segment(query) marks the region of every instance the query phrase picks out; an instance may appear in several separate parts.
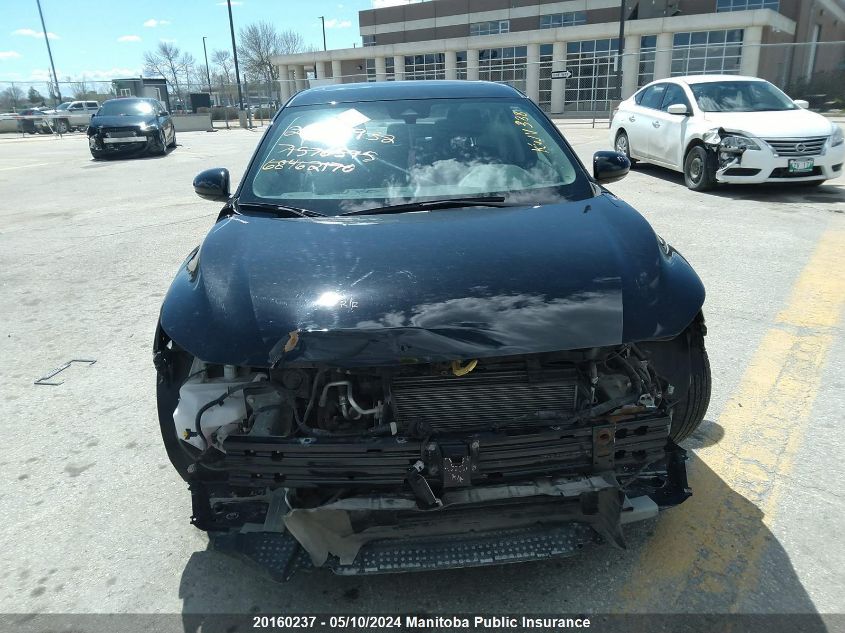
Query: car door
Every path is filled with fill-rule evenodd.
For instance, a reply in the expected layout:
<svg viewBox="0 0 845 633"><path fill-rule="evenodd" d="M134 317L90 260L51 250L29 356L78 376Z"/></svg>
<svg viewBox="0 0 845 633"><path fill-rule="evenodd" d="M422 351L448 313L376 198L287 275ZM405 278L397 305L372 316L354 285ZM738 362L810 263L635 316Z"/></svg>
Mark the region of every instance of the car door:
<svg viewBox="0 0 845 633"><path fill-rule="evenodd" d="M659 83L648 87L643 92L639 103L633 106L622 121L628 134L630 150L636 157L650 158L649 149L649 140L653 130L654 112L659 109L667 83Z"/></svg>
<svg viewBox="0 0 845 633"><path fill-rule="evenodd" d="M71 126L77 126L86 124L85 107L83 102L73 102L68 108L69 121Z"/></svg>
<svg viewBox="0 0 845 633"><path fill-rule="evenodd" d="M88 117L88 121L90 124L90 119L92 118L99 108L98 102L94 101L89 101L85 103Z"/></svg>
<svg viewBox="0 0 845 633"><path fill-rule="evenodd" d="M652 122L652 132L649 136L649 157L655 162L676 169L682 169L684 140L692 111L691 105L682 87L674 82L666 84L660 108L651 112ZM686 106L688 115L669 114L668 110L669 105L681 104Z"/></svg>

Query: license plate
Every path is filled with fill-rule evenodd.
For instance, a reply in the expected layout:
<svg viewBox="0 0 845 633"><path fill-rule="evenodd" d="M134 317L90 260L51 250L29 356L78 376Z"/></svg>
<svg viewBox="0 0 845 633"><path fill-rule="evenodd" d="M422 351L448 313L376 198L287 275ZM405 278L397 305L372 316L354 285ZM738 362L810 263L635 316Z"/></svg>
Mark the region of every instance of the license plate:
<svg viewBox="0 0 845 633"><path fill-rule="evenodd" d="M812 171L814 167L814 159L793 159L788 161L788 171L791 173L799 173Z"/></svg>
<svg viewBox="0 0 845 633"><path fill-rule="evenodd" d="M122 143L143 142L147 141L146 137L127 137L123 138L107 138L103 139L105 143Z"/></svg>

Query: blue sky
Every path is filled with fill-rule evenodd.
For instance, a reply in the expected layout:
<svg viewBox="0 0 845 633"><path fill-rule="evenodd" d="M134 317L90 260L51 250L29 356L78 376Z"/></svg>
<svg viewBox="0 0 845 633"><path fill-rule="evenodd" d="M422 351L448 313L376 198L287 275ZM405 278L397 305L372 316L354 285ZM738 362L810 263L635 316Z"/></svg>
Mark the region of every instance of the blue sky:
<svg viewBox="0 0 845 633"><path fill-rule="evenodd" d="M202 36L207 36L208 53L217 48L232 48L225 0L143 0L136 2L121 0L40 0L60 81L68 77L78 81L83 75L90 80L109 80L115 77L138 75L142 68L144 51L153 49L160 39L175 41L177 46L193 54L198 61L203 62ZM345 48L360 43L357 14L358 10L391 4L400 4L402 0L233 0L233 15L236 30L249 23L266 19L282 30L291 29L301 33L307 45L322 48L322 36L319 16L325 16L328 48ZM4 1L2 25L0 29L0 82L17 81L47 81L49 61L35 0Z"/></svg>

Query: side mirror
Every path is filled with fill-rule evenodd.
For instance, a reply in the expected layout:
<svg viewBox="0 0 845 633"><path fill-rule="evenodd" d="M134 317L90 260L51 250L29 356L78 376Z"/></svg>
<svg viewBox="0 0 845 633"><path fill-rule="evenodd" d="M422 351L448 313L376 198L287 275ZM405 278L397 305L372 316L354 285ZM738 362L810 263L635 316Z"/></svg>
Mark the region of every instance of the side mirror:
<svg viewBox="0 0 845 633"><path fill-rule="evenodd" d="M615 182L622 179L628 174L631 165L630 161L625 154L613 151L599 151L594 154L593 161L593 173L595 181L601 184L605 184Z"/></svg>
<svg viewBox="0 0 845 633"><path fill-rule="evenodd" d="M676 115L685 115L689 114L689 110L685 104L676 103L668 106L667 111L669 114Z"/></svg>
<svg viewBox="0 0 845 633"><path fill-rule="evenodd" d="M809 102L805 100L798 99L793 102L798 106L803 109L808 109L809 107Z"/></svg>
<svg viewBox="0 0 845 633"><path fill-rule="evenodd" d="M169 116L169 112L167 111L162 111L159 116Z"/></svg>
<svg viewBox="0 0 845 633"><path fill-rule="evenodd" d="M217 201L224 201L228 200L230 193L230 176L228 170L224 168L213 168L201 172L193 179L193 186L197 195L205 199Z"/></svg>

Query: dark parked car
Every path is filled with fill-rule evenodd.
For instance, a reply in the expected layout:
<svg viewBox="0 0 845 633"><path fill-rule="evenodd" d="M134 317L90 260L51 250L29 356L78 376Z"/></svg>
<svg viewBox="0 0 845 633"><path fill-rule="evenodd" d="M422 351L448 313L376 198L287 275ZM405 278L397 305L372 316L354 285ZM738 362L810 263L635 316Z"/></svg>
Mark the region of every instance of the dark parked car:
<svg viewBox="0 0 845 633"><path fill-rule="evenodd" d="M17 113L19 116L26 117L18 120L18 125L19 131L30 134L43 133L50 133L50 128L45 118L36 118L45 115L44 110L34 108L25 109Z"/></svg>
<svg viewBox="0 0 845 633"><path fill-rule="evenodd" d="M689 496L682 442L699 426L710 398L710 371L704 344L703 285L687 261L653 231L642 215L601 186L627 174L629 159L615 152L597 152L591 176L553 123L528 99L510 87L485 82L415 81L321 87L300 92L274 117L234 195L225 169L205 170L193 182L199 196L227 202L208 236L183 262L162 306L154 347L160 427L170 460L191 488L194 525L213 534L215 547L243 552L282 576L298 565L326 566L340 574L390 572L504 563L567 555L596 540L623 547L622 526L678 504Z"/></svg>
<svg viewBox="0 0 845 633"><path fill-rule="evenodd" d="M159 101L149 98L119 98L105 101L97 112L91 119L87 132L91 154L95 158L143 153L162 155L166 154L167 148L176 148L176 135L172 118Z"/></svg>

